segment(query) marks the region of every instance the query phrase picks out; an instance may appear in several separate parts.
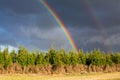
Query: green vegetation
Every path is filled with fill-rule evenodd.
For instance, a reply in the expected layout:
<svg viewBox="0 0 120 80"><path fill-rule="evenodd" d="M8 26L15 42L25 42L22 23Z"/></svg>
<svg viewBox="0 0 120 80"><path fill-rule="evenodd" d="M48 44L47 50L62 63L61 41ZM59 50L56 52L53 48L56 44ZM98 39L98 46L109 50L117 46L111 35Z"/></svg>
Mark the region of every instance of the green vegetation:
<svg viewBox="0 0 120 80"><path fill-rule="evenodd" d="M15 63L19 63L22 67L25 66L43 65L45 64L56 65L72 65L79 64L90 65L90 64L98 66L101 65L105 65L120 64L120 53L106 53L102 51L101 52L99 48L98 50L94 49L93 51L87 52L86 53L82 50L79 50L78 53L77 53L73 51L67 52L63 49L59 50L56 50L52 48L47 52L40 52L36 50L36 51L31 52L22 46L20 46L18 52L13 51L9 52L8 53L8 48L7 48L2 51L0 49L0 65L4 67L5 68L6 68L11 65L9 64Z"/></svg>

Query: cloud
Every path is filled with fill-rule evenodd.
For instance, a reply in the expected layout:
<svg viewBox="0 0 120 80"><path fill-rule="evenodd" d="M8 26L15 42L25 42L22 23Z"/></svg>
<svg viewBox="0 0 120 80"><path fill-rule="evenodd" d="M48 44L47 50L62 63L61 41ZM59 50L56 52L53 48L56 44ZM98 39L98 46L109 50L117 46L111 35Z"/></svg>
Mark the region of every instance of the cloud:
<svg viewBox="0 0 120 80"><path fill-rule="evenodd" d="M120 16L119 18L120 10L119 12L120 6L120 1L118 0L115 1L111 0L104 0L106 1L102 0L97 1L95 0L74 0L76 1L68 0L63 1L59 0L55 1L55 0L50 1L48 0L49 5L52 7L61 19L68 27L73 26L79 28L79 29L83 27L88 27L92 28L97 29L96 21L94 20L94 16L97 20L97 23L101 24L103 26L100 26L106 28L104 29L111 27L115 27L119 26L120 20Z"/></svg>
<svg viewBox="0 0 120 80"><path fill-rule="evenodd" d="M13 46L15 46L17 47L22 44L23 45L28 48L33 50L34 49L38 48L41 49L45 50L50 48L53 44L56 45L57 48L61 48L62 47L66 48L66 49L70 47L70 46L65 35L60 27L54 22L49 15L45 13L43 14L44 13L38 14L31 14L25 15L17 14L13 12L9 11L8 12L4 11L6 12L1 12L1 14L0 14L2 17L0 19L1 22L0 23L1 27L0 25L0 30L1 36L4 35L4 37L0 39L0 44L6 45L9 44Z"/></svg>
<svg viewBox="0 0 120 80"><path fill-rule="evenodd" d="M18 50L18 48L10 45L0 45L0 50L2 51L6 48L8 48L8 51L11 52L13 50L17 52Z"/></svg>
<svg viewBox="0 0 120 80"><path fill-rule="evenodd" d="M119 45L120 47L120 34L119 33L117 34L111 35L108 40L110 41L111 45L115 46L116 44L116 46Z"/></svg>
<svg viewBox="0 0 120 80"><path fill-rule="evenodd" d="M37 2L37 0L0 0L0 10L5 11L11 11L16 13L17 14L34 14L42 12L41 11L40 3Z"/></svg>
<svg viewBox="0 0 120 80"><path fill-rule="evenodd" d="M112 1L114 0L98 0L100 1L92 0L86 0L88 2L85 2L85 0L75 0L76 1L70 0L46 0L46 1L66 26L72 37L73 38L78 49L83 48L87 50L100 47L102 50L106 50L106 45L109 43L111 45L112 49L116 51L119 50L120 42L119 34L120 30L120 16L119 18L120 10L120 0ZM4 45L8 44L12 46L18 47L19 44L24 44L25 46L26 47L30 49L34 49L38 48L44 50L49 49L54 43L58 47L70 48L70 45L65 35L54 19L49 12L39 1L35 0L0 0L0 36L4 36L0 39L0 44ZM105 34L105 40L103 37Z"/></svg>
<svg viewBox="0 0 120 80"><path fill-rule="evenodd" d="M57 46L61 47L64 46L66 48L70 48L68 47L69 45L69 44L67 40L65 35L60 27L57 26L57 27L50 30L40 30L42 29L34 26L34 28L32 27L30 27L26 29L23 27L22 26L21 30L24 35L24 36L29 37L27 38L31 40L31 42L36 43L34 42L38 43L35 45L40 44L37 46L41 47L45 47L43 48L48 47L49 47L53 45L54 44Z"/></svg>

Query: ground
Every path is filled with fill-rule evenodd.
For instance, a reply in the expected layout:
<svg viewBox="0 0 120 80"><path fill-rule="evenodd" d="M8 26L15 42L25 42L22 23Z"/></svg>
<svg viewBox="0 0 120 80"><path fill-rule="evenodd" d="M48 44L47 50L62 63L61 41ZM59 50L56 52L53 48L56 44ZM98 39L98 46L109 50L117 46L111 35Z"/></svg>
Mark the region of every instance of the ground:
<svg viewBox="0 0 120 80"><path fill-rule="evenodd" d="M1 74L0 76L0 80L120 80L120 73L118 72L116 73L91 73L87 74L89 73L85 74L81 74L77 75L79 74L75 75L55 75L57 74L53 75L47 75L33 74Z"/></svg>

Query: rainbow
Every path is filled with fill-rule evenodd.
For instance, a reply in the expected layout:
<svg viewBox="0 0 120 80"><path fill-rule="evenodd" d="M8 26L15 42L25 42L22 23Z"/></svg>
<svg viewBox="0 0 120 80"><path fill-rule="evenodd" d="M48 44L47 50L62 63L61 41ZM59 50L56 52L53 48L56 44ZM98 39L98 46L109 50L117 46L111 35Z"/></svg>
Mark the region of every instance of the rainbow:
<svg viewBox="0 0 120 80"><path fill-rule="evenodd" d="M78 52L78 50L72 37L70 33L67 29L67 28L60 18L59 17L55 12L47 3L45 0L40 0L40 1L49 12L55 20L59 26L60 26L67 38L71 46L74 50L76 52Z"/></svg>
<svg viewBox="0 0 120 80"><path fill-rule="evenodd" d="M99 18L97 16L92 6L88 0L83 0L83 2L87 8L87 9L89 13L93 19L97 28L98 28L99 31L100 29L100 35L101 33L104 43L104 44L106 47L109 53L110 52L112 51L110 43L107 39L107 34L104 29L104 27L101 22Z"/></svg>

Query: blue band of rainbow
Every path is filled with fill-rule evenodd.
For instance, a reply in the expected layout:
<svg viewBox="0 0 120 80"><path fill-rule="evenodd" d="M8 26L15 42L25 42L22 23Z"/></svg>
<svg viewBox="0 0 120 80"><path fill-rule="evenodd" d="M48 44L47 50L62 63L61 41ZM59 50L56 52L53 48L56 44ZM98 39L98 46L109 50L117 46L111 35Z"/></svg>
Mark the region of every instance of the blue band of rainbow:
<svg viewBox="0 0 120 80"><path fill-rule="evenodd" d="M76 52L78 52L78 50L73 39L71 35L67 29L65 25L59 17L54 11L45 1L46 0L40 0L40 1L49 12L53 17L57 23L61 28L66 36L71 46L74 50Z"/></svg>

